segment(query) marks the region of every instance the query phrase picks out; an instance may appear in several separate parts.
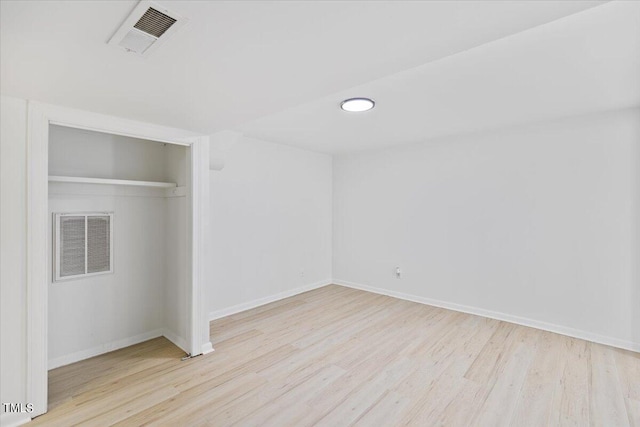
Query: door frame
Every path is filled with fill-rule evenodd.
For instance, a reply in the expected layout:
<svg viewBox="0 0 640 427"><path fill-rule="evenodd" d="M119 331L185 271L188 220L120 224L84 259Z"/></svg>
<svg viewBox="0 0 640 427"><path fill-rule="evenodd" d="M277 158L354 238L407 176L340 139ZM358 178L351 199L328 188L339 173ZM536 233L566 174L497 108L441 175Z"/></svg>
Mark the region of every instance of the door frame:
<svg viewBox="0 0 640 427"><path fill-rule="evenodd" d="M48 167L49 125L53 124L186 146L189 148L191 162L187 200L189 212L188 237L189 256L191 263L187 300L188 329L187 334L187 352L196 355L213 351L209 338L208 320L204 305L204 284L206 280L206 238L208 234L209 186L209 137L179 129L135 121L112 116L28 101L27 128L27 264L26 317L27 359L26 368L27 402L33 403L34 409L30 415L34 417L47 412L48 394L48 254L49 248L48 209Z"/></svg>

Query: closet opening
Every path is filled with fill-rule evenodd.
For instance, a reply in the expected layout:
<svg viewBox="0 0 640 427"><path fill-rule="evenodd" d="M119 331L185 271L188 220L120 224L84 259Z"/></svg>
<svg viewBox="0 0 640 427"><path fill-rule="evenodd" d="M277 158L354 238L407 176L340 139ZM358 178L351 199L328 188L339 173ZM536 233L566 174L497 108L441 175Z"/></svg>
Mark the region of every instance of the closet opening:
<svg viewBox="0 0 640 427"><path fill-rule="evenodd" d="M131 363L125 365L128 372L145 372L144 359L153 365L167 358L179 363L184 355L194 356L212 352L208 321L204 308L207 267L205 262L209 203L209 137L189 131L29 101L28 105L27 134L27 311L27 401L33 404L32 418L47 412L50 393L54 388L82 387L84 382L106 380L101 374L114 371L106 361L112 350L118 349ZM49 381L50 368L66 369L70 374L58 376L56 385ZM58 393L52 404L60 403L66 398ZM83 363L83 369L74 371L72 363Z"/></svg>
<svg viewBox="0 0 640 427"><path fill-rule="evenodd" d="M51 124L49 130L48 170L49 254L48 331L49 409L66 399L68 394L103 375L109 370L110 358L104 353L131 346L131 363L143 367L156 361L145 361L141 354L153 354L154 347L163 352L162 357L178 358L188 353L189 293L189 208L188 204L190 165L187 146L173 144ZM94 375L76 375L75 370L85 365L79 362L93 357ZM177 349L168 352L163 340L169 340ZM117 379L117 373L110 372L110 378Z"/></svg>

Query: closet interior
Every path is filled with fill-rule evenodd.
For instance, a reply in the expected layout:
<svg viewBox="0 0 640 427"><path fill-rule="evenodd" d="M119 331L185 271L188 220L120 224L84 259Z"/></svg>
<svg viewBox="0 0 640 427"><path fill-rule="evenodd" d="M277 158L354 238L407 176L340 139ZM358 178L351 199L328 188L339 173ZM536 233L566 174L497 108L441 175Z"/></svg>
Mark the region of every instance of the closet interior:
<svg viewBox="0 0 640 427"><path fill-rule="evenodd" d="M183 349L187 349L188 324L189 242L189 148L184 146L55 125L49 127L49 182L50 274L48 324L48 356L50 369L163 335Z"/></svg>

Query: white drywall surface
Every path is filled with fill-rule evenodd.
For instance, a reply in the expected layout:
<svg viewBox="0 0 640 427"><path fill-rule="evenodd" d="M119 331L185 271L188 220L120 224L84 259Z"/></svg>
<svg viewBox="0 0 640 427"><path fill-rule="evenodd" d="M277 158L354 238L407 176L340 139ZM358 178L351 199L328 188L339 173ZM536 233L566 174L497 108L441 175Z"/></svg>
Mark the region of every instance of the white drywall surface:
<svg viewBox="0 0 640 427"><path fill-rule="evenodd" d="M640 296L638 267L640 255L640 110L630 109L484 133L439 139L404 147L334 157L333 278L339 282L364 285L402 295L455 304L481 312L493 312L557 326L556 330L583 330L585 336L599 336L631 348L640 348ZM402 269L402 279L395 279L396 266Z"/></svg>
<svg viewBox="0 0 640 427"><path fill-rule="evenodd" d="M210 284L208 288L210 312L281 293L319 282L328 283L331 277L332 160L330 156L247 138L242 138L226 150L225 166L222 171L210 171L210 230Z"/></svg>

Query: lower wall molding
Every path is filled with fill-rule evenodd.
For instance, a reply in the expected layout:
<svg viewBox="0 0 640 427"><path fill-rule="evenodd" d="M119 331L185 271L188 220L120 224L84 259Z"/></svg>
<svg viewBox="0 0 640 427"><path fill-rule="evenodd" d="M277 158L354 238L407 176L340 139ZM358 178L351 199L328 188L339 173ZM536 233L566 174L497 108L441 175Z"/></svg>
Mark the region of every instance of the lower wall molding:
<svg viewBox="0 0 640 427"><path fill-rule="evenodd" d="M49 370L73 363L102 354L143 342L152 339L165 335L165 329L157 329L142 334L103 344L84 350L49 360L48 365Z"/></svg>
<svg viewBox="0 0 640 427"><path fill-rule="evenodd" d="M214 320L254 308L331 284L335 284L351 288L375 293L414 302L485 317L530 327L636 352L640 352L640 343L623 340L568 327L480 308L427 298L341 280L325 280L276 294L215 311L209 312L209 321ZM159 337L164 336L183 350L187 348L185 340L166 329L158 329L131 337L104 344L74 353L49 360L48 369L52 369ZM1 417L2 426L16 426L31 420L28 414L15 414L3 413ZM202 353L206 354L215 350L209 342L202 345Z"/></svg>
<svg viewBox="0 0 640 427"><path fill-rule="evenodd" d="M161 328L151 331L123 339L100 345L84 350L49 360L48 365L49 370L64 366L73 363L116 350L156 338L163 336L188 354L186 340L167 328ZM203 344L203 355L214 350L210 342ZM4 422L0 425L5 426Z"/></svg>
<svg viewBox="0 0 640 427"><path fill-rule="evenodd" d="M0 416L0 425L4 427L14 427L22 425L27 423L31 421L31 416L27 413L2 413ZM19 403L17 402L10 402L13 403Z"/></svg>
<svg viewBox="0 0 640 427"><path fill-rule="evenodd" d="M176 334L172 331L169 329L165 328L162 332L162 336L163 336L173 343L175 345L187 353L189 353L190 352L186 350L188 347L185 339Z"/></svg>
<svg viewBox="0 0 640 427"><path fill-rule="evenodd" d="M215 320L224 317L244 311L264 305L273 302L305 292L332 284L332 280L329 279L296 288L276 294L243 303L226 308L213 311L209 313L209 321Z"/></svg>
<svg viewBox="0 0 640 427"><path fill-rule="evenodd" d="M202 354L204 355L210 353L214 351L214 349L211 342L207 342L202 345Z"/></svg>
<svg viewBox="0 0 640 427"><path fill-rule="evenodd" d="M342 280L334 280L333 283L338 285L379 294L413 302L434 306L451 310L499 320L556 333L597 343L632 351L636 352L640 352L640 343L618 339L564 326L558 325L537 320L484 309L476 307L463 305L444 301L437 300L369 286Z"/></svg>

